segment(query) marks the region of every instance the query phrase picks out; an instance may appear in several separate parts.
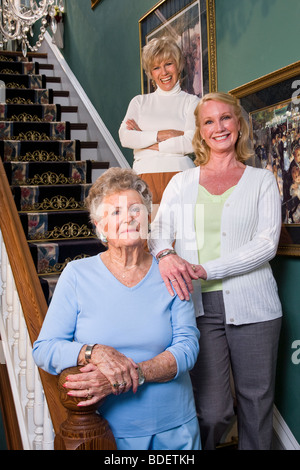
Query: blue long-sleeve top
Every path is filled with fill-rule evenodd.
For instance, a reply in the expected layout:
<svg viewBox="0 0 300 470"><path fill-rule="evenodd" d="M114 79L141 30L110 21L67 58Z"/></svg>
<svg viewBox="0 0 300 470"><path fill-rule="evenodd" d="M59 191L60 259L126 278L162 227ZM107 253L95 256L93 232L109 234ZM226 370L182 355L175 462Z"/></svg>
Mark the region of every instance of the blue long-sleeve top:
<svg viewBox="0 0 300 470"><path fill-rule="evenodd" d="M182 301L176 296L170 296L160 275L157 262L154 257L151 267L146 275L136 286L128 288L116 279L98 256L70 262L61 274L39 336L33 347L33 356L37 365L52 374L58 374L66 368L76 366L79 352L84 344L102 344L111 346L137 362L147 361L167 349L176 357L177 373L174 379L166 383L146 383L139 387L136 395L130 391L119 396L111 395L105 398L100 410L102 415L108 420L115 437L136 437L154 434L181 425L196 416L192 388L188 371L194 366L199 350L199 332L196 326L193 301Z"/></svg>

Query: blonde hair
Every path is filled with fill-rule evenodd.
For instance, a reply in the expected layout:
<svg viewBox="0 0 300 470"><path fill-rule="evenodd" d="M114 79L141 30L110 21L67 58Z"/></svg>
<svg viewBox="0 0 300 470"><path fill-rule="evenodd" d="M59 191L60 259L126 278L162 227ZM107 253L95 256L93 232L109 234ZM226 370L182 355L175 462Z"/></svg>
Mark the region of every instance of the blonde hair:
<svg viewBox="0 0 300 470"><path fill-rule="evenodd" d="M215 92L204 95L196 107L195 112L196 129L193 140L193 145L196 158L194 163L198 166L201 165L205 165L210 160L210 148L202 138L201 135L200 122L199 115L203 104L209 101L218 101L232 106L235 114L240 123L240 136L236 143L236 147L237 161L244 162L254 155L249 143L249 126L242 114L242 109L238 99L228 93L218 92Z"/></svg>
<svg viewBox="0 0 300 470"><path fill-rule="evenodd" d="M89 194L85 201L86 208L89 211L91 222L99 222L99 212L98 210L105 197L112 194L128 190L134 190L138 192L149 214L151 210L152 195L146 182L141 179L132 169L124 169L117 167L112 167L97 179L90 189Z"/></svg>
<svg viewBox="0 0 300 470"><path fill-rule="evenodd" d="M150 40L148 44L144 46L142 53L142 64L143 68L149 79L153 78L152 77L152 70L155 63L164 61L165 60L173 59L175 61L179 74L182 72L184 63L182 54L181 50L174 39L171 37L165 36L160 38L155 38Z"/></svg>

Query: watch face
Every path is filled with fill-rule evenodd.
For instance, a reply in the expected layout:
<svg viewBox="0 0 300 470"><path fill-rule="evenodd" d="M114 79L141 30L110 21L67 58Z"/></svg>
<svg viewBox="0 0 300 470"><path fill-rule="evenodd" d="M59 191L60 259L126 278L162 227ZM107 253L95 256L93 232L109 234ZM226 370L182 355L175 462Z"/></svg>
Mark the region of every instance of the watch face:
<svg viewBox="0 0 300 470"><path fill-rule="evenodd" d="M141 367L138 367L138 381L139 385L141 385L145 382L145 378L142 371Z"/></svg>

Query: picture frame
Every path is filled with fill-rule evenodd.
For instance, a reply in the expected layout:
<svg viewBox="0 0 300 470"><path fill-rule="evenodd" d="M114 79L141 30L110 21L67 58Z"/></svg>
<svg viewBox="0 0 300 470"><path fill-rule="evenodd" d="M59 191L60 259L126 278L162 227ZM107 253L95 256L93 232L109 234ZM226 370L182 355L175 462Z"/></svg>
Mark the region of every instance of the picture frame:
<svg viewBox="0 0 300 470"><path fill-rule="evenodd" d="M266 168L274 173L279 189L282 205L282 229L277 254L289 256L300 256L300 61L292 64L232 90L229 93L238 98L249 119L251 138L256 156L250 164L256 167Z"/></svg>
<svg viewBox="0 0 300 470"><path fill-rule="evenodd" d="M91 0L91 8L94 9L101 0Z"/></svg>
<svg viewBox="0 0 300 470"><path fill-rule="evenodd" d="M152 38L165 35L166 33L174 37L182 50L185 61L185 65L182 75L182 89L187 92L201 97L206 93L217 90L216 36L215 21L215 0L161 0L139 20L140 52L140 57L142 57L142 49ZM151 83L144 71L141 64L141 82L142 94L154 91Z"/></svg>

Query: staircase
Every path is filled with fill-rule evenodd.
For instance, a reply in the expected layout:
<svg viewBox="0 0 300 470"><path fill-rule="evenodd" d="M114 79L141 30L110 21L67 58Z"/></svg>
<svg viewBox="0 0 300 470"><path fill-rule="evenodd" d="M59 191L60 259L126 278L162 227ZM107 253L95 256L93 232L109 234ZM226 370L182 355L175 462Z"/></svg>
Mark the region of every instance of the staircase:
<svg viewBox="0 0 300 470"><path fill-rule="evenodd" d="M97 162L87 158L88 152L97 148L98 142L79 140L80 132L87 130L87 124L78 122L78 107L61 105L59 101L66 94L50 87L54 84L60 84L60 78L43 74L52 70L51 65L38 62L38 53L31 62L20 61L20 55L11 53L2 53L0 59L0 79L6 84L7 94L6 104L0 104L0 150L3 163L35 265L47 302L50 302L58 277L69 261L93 255L105 249L96 237L87 212L84 206L84 200L91 186L93 170L106 170L109 166L109 162ZM40 58L44 59L45 55L41 53Z"/></svg>
<svg viewBox="0 0 300 470"><path fill-rule="evenodd" d="M57 378L37 369L33 363L31 351L33 343L37 337L58 279L66 264L72 260L96 254L106 249L96 237L84 205L84 200L93 181L110 166L129 166L119 151L105 127L74 80L75 86L69 86L71 73L61 59L59 67L64 77L56 75L57 61L51 45L50 50L51 60L46 52L28 54L30 60L24 61L18 53L0 53L0 78L6 85L6 102L0 104L0 332L0 409L4 418L8 447L13 450L20 449L42 450L55 448L54 439L56 435L56 448L89 448L110 449L114 448L113 438L99 414L95 419L95 410L90 410L89 421L85 414L81 420L75 405L78 431L66 424L74 406L62 398L57 387ZM91 438L97 419L96 434ZM68 429L67 441L63 440ZM83 121L83 117L88 117L87 123ZM79 92L79 99L74 90Z"/></svg>

